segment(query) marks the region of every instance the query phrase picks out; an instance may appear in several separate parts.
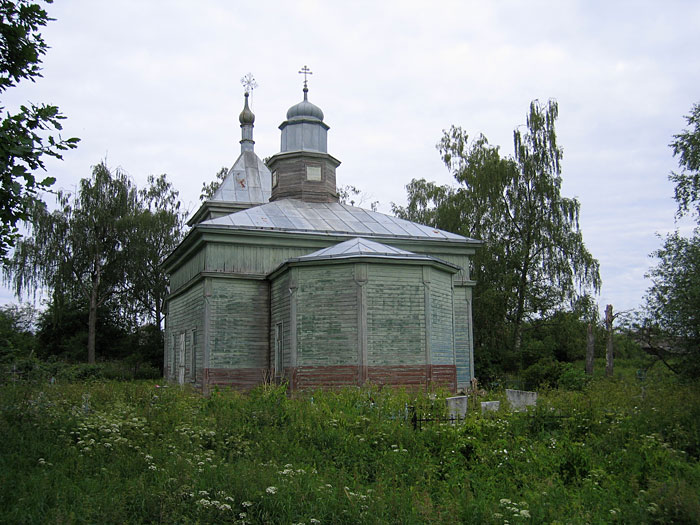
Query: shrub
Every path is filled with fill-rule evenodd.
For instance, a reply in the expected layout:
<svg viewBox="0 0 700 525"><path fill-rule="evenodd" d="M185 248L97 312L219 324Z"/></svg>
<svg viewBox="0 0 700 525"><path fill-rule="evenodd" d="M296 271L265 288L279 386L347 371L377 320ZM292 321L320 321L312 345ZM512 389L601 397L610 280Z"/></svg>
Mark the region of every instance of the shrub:
<svg viewBox="0 0 700 525"><path fill-rule="evenodd" d="M558 381L558 386L567 390L582 391L590 381L590 377L585 374L584 370L570 363L562 365Z"/></svg>
<svg viewBox="0 0 700 525"><path fill-rule="evenodd" d="M526 389L531 390L547 386L552 387L556 387L561 373L561 364L552 358L545 358L530 366L523 371L523 379Z"/></svg>

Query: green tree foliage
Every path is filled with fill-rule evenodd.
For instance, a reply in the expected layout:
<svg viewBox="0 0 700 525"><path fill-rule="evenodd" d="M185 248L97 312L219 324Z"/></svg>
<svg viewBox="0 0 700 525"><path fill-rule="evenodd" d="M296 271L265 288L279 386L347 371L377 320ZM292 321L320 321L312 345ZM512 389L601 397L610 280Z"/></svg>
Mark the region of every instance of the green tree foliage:
<svg viewBox="0 0 700 525"><path fill-rule="evenodd" d="M130 286L129 292L125 297L136 311L140 318L144 318L154 325L160 333L165 313L164 309L168 288L167 274L161 264L176 247L182 239L185 229L185 215L180 209L181 204L178 198L179 192L175 190L165 174L157 177L151 175L148 179L148 187L138 191L139 202L134 214L128 246L128 262L127 277Z"/></svg>
<svg viewBox="0 0 700 525"><path fill-rule="evenodd" d="M216 173L214 180L208 183L202 183L202 187L200 195L200 201L204 202L212 197L226 177L230 169L223 167Z"/></svg>
<svg viewBox="0 0 700 525"><path fill-rule="evenodd" d="M132 233L134 212L137 208L137 193L127 176L118 170L112 173L103 162L94 167L91 179L81 179L77 195L58 193L59 210L50 212L43 202L36 202L32 215L31 236L18 243L12 260L5 270L5 278L20 297L25 291L48 290L55 301L62 301L62 297L81 298L89 312L87 349L89 363L95 363L95 344L98 308L116 295L129 291L126 279L129 264L127 247Z"/></svg>
<svg viewBox="0 0 700 525"><path fill-rule="evenodd" d="M531 103L526 126L514 131L514 157L501 157L498 147L491 146L483 135L470 142L466 132L455 126L445 132L438 146L443 159L458 183L458 187L442 186L423 180L413 180L408 186L408 206L394 206L394 212L401 217L480 239L485 243L473 259L473 277L477 282L474 294L475 345L477 349L477 366L486 372L489 367L513 361L504 348L516 352L521 348L523 325L535 319L550 317L558 309L574 303L582 294L600 287L599 264L585 247L579 225L580 202L561 196L561 150L556 141L555 122L559 112L555 101L543 105L535 101Z"/></svg>
<svg viewBox="0 0 700 525"><path fill-rule="evenodd" d="M690 213L696 215L696 219L700 222L700 104L695 104L686 118L687 123L690 128L674 136L674 140L670 145L673 150L673 154L679 158L680 173L672 172L669 179L676 184L674 197L678 204L678 217Z"/></svg>
<svg viewBox="0 0 700 525"><path fill-rule="evenodd" d="M686 238L676 232L666 237L663 247L651 254L658 259L658 264L648 272L653 283L646 295L646 315L641 329L646 348L663 360L675 371L695 377L700 377L700 234L697 229L692 237ZM680 367L671 363L674 357L682 357Z"/></svg>
<svg viewBox="0 0 700 525"><path fill-rule="evenodd" d="M34 326L36 318L36 311L30 304L16 305L10 305L0 306L0 361L11 360L21 357L28 357L33 354L36 349L36 339L34 333Z"/></svg>
<svg viewBox="0 0 700 525"><path fill-rule="evenodd" d="M47 133L62 130L61 122L64 118L55 105L22 105L16 113L5 113L0 122L0 249L0 257L7 263L7 255L19 236L17 224L28 219L38 191L50 187L56 180L52 177L37 178L35 172L44 168L44 159L48 157L61 158L61 152L76 147L79 138L64 139ZM0 95L23 80L34 81L41 76L40 69L41 57L47 52L47 46L38 30L51 20L44 9L37 4L24 0L0 0ZM0 113L4 113L5 107L0 104Z"/></svg>
<svg viewBox="0 0 700 525"><path fill-rule="evenodd" d="M662 360L673 370L692 377L700 377L700 228L696 228L691 237L683 237L678 231L666 236L662 247L652 254L659 262L649 271L652 285L647 292L645 307L635 327L643 342L644 347ZM694 215L696 222L700 225L700 104L695 104L686 118L689 128L674 136L674 140L670 145L681 169L680 173L672 172L669 178L676 184L674 197L678 204L677 216Z"/></svg>

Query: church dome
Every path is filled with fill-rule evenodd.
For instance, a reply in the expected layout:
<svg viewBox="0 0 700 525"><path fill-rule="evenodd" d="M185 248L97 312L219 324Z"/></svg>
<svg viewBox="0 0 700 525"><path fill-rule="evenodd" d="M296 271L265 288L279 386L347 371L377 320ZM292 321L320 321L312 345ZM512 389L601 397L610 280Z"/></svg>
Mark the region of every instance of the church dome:
<svg viewBox="0 0 700 525"><path fill-rule="evenodd" d="M239 121L241 125L251 124L250 125L254 124L255 116L248 106L248 99L249 95L246 91L245 96L245 103L244 108L239 116Z"/></svg>
<svg viewBox="0 0 700 525"><path fill-rule="evenodd" d="M304 86L304 100L301 102L289 108L287 115L287 120L306 118L323 121L324 116L323 112L319 107L308 101L308 89Z"/></svg>

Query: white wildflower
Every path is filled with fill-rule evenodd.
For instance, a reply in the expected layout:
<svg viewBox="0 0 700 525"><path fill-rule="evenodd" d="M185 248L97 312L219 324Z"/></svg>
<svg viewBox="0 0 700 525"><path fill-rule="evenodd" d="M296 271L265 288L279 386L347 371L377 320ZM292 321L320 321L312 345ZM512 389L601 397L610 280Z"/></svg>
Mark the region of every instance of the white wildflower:
<svg viewBox="0 0 700 525"><path fill-rule="evenodd" d="M252 507L253 505L254 504L250 501L243 501L241 505L246 508Z"/></svg>
<svg viewBox="0 0 700 525"><path fill-rule="evenodd" d="M269 494L275 494L277 491L277 487L273 486L270 486L266 488L266 492Z"/></svg>

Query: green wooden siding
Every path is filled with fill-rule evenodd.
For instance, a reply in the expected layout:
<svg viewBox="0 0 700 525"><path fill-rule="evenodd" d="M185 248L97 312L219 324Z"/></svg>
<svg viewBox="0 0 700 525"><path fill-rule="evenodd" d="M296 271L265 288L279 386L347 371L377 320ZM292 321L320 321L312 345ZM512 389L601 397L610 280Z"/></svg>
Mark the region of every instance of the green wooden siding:
<svg viewBox="0 0 700 525"><path fill-rule="evenodd" d="M288 259L308 254L318 249L318 247L307 247L302 245L298 247L259 246L243 244L229 244L211 243L207 245L206 272L227 272L261 274L268 274Z"/></svg>
<svg viewBox="0 0 700 525"><path fill-rule="evenodd" d="M268 366L269 289L267 281L240 279L223 279L211 278L210 317L209 343L211 368L264 368Z"/></svg>
<svg viewBox="0 0 700 525"><path fill-rule="evenodd" d="M368 366L405 365L425 364L425 311L424 288L422 278L422 270L421 266L369 264L368 269L367 294Z"/></svg>
<svg viewBox="0 0 700 525"><path fill-rule="evenodd" d="M297 366L324 366L357 364L358 353L357 302L357 293L354 281L354 268L352 264L320 267L298 267L297 315Z"/></svg>
<svg viewBox="0 0 700 525"><path fill-rule="evenodd" d="M190 257L186 263L185 263L170 275L170 288L171 292L175 292L201 273L205 268L205 254L203 250Z"/></svg>
<svg viewBox="0 0 700 525"><path fill-rule="evenodd" d="M457 371L457 377L458 387L467 386L473 376L473 372L470 367L473 360L472 353L471 317L470 306L471 290L467 287L455 287L454 292L454 314L455 336L455 347Z"/></svg>
<svg viewBox="0 0 700 525"><path fill-rule="evenodd" d="M430 332L430 358L431 364L444 365L455 365L453 338L452 278L450 273L434 270L431 273L430 294L431 307L430 312L431 317Z"/></svg>
<svg viewBox="0 0 700 525"><path fill-rule="evenodd" d="M283 328L282 346L283 348L283 367L289 367L291 363L290 348L290 328L291 324L290 313L289 275L286 273L273 281L271 285L271 309L270 344L270 363L274 363L275 351L274 347L275 335L275 330L278 323L283 323Z"/></svg>
<svg viewBox="0 0 700 525"><path fill-rule="evenodd" d="M185 380L201 387L203 376L204 354L203 335L204 331L203 316L204 297L202 282L170 300L168 306L168 314L165 338L165 373L167 378L171 380L177 380L177 352L182 341L181 335L185 333Z"/></svg>

